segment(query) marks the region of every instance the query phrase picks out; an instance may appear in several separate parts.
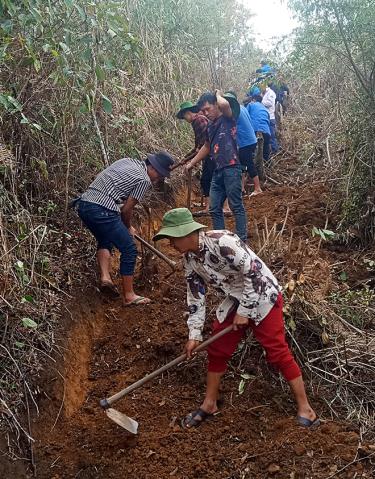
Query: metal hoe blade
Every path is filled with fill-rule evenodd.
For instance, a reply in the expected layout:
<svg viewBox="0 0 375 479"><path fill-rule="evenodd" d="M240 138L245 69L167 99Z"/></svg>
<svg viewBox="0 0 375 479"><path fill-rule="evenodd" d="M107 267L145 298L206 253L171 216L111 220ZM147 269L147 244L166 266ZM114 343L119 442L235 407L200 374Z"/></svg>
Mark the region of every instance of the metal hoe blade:
<svg viewBox="0 0 375 479"><path fill-rule="evenodd" d="M122 413L112 408L109 408L105 410L105 411L108 417L117 424L133 434L137 434L138 428L138 422L129 417Z"/></svg>

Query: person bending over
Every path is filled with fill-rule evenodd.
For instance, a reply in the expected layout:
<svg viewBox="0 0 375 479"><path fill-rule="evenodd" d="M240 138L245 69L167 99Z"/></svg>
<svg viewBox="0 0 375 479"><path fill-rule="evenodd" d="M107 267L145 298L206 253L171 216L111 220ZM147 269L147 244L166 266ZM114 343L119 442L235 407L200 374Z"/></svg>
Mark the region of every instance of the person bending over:
<svg viewBox="0 0 375 479"><path fill-rule="evenodd" d="M150 303L149 299L136 294L133 287L133 278L137 254L137 250L133 236L135 231L132 225L132 213L136 204L142 201L149 189L164 178L170 176L170 169L174 162L173 158L169 153L163 151L153 154L148 154L146 161L128 158L118 160L102 171L90 185L85 193L74 202L80 218L97 240L97 257L100 273L99 289L108 296L114 298L120 296L111 278L111 254L114 246L121 252L120 263L120 272L122 279L123 300L125 305L136 305Z"/></svg>
<svg viewBox="0 0 375 479"><path fill-rule="evenodd" d="M194 221L191 212L185 208L179 208L168 211L164 216L161 229L154 237L155 241L165 238L169 239L171 246L183 255L187 286L188 320L189 338L184 348L189 358L202 339L202 333L205 321L206 309L206 288L209 284L224 298L216 311L216 318L213 324L213 335L233 324L233 330L227 333L208 347L208 365L206 394L203 402L197 410L187 415L182 422L183 427L188 428L198 426L206 419L219 411L217 403L221 379L227 368L228 362L248 330L252 331L255 337L265 350L267 361L281 373L289 384L297 404L297 419L299 424L308 427L319 425L319 421L307 398L300 368L293 357L286 341L283 317L283 300L277 280L265 264L237 235L225 230L204 231L205 226Z"/></svg>

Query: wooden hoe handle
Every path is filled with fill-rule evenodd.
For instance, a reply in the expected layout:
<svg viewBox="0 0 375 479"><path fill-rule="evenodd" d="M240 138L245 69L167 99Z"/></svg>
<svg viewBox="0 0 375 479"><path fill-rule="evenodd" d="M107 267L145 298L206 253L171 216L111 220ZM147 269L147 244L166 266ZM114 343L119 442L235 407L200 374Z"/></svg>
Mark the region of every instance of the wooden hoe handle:
<svg viewBox="0 0 375 479"><path fill-rule="evenodd" d="M112 404L116 402L124 396L128 394L142 386L146 383L173 367L184 361L187 357L186 352L160 368L156 370L124 389L110 397L100 401L100 404L103 409L108 409ZM207 346L229 332L233 329L233 325L230 325L215 335L211 336L210 338L203 342L193 350L194 354L207 348Z"/></svg>
<svg viewBox="0 0 375 479"><path fill-rule="evenodd" d="M186 164L188 160L183 160L178 163L174 165L170 168L170 171L172 171L180 167L185 165Z"/></svg>
<svg viewBox="0 0 375 479"><path fill-rule="evenodd" d="M160 258L162 259L174 270L176 269L176 265L177 263L166 256L145 240L136 234L134 234L134 237L142 244Z"/></svg>

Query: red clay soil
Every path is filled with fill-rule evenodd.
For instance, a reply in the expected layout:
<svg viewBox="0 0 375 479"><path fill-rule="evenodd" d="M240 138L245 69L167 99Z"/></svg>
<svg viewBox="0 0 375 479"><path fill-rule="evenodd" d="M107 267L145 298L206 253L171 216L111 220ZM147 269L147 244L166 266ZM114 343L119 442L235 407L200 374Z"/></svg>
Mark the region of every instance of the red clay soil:
<svg viewBox="0 0 375 479"><path fill-rule="evenodd" d="M187 432L179 427L180 418L199 404L204 392L204 359L200 359L186 366L180 367L123 399L114 407L140 422L139 436L134 436L112 423L98 407L99 399L126 386L179 354L184 343L186 333L182 313L183 293L180 280L178 285L170 287L168 293L171 302L163 303L162 298L167 292L154 296L156 303L143 310L123 311L118 305L111 309L101 308L102 320L86 316L77 317L77 327L72 333L72 346L67 357L70 363L65 372L65 396L59 419L52 431L59 409L52 407L37 426L36 464L38 478L103 478L111 477L134 478L215 478L268 477L324 478L351 462L356 457L359 435L344 425L327 422L317 431L308 431L295 424L293 406L287 394L269 386L263 375L259 351L255 351L252 360L246 361L244 370L254 375L242 396L238 394L239 375L231 373L225 382L224 403L220 416L196 430ZM360 463L337 477L349 477L364 470ZM87 343L92 340L91 357L89 361ZM62 398L55 398L56 405L60 406ZM320 398L313 398L319 409Z"/></svg>
<svg viewBox="0 0 375 479"><path fill-rule="evenodd" d="M158 262L159 276L148 282L144 292L153 298L153 304L146 307L123 308L119 302L107 303L98 299L93 285L82 290L81 299L72 311L73 322L67 338L61 372L65 379L64 384L51 372L50 398L42 404L40 417L34 420L36 478L41 479L64 479L68 478L91 479L117 478L157 479L176 478L183 479L295 478L373 478L367 456L375 451L370 446L358 452L359 434L348 425L327 420L314 432L296 425L294 405L286 389L266 367L260 349L252 344L239 369L238 357L225 379L221 412L215 419L192 431L184 431L179 425L182 417L200 404L205 390L205 354L191 362L178 367L119 401L114 407L140 422L139 435L132 435L109 420L99 406L99 400L122 389L180 354L187 337L185 321L185 287L182 271L164 280L168 270ZM294 188L278 187L247 201L251 239L254 235L253 225L257 222L259 233L277 222L281 227L289 206L288 231L294 228L295 242L311 237L311 226L325 227L326 219L323 187ZM324 417L325 407L319 388L310 389L311 399L319 414ZM241 371L251 374L242 395L238 391ZM264 226L265 216L269 226Z"/></svg>

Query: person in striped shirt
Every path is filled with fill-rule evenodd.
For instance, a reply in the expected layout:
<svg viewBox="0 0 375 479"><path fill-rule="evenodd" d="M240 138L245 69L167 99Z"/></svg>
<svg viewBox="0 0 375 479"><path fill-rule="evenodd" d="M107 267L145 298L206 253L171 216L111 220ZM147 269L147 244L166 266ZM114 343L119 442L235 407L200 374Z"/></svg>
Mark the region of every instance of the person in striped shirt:
<svg viewBox="0 0 375 479"><path fill-rule="evenodd" d="M120 252L120 272L122 279L122 288L125 305L137 305L150 303L150 299L136 294L133 287L133 278L137 254L137 251L133 236L136 231L132 225L132 215L135 205L143 200L147 192L152 186L170 175L170 169L174 162L173 156L164 151L153 154L148 154L146 161L129 158L120 159L112 164L100 173L78 200L76 206L80 218L97 240L97 257L100 273L100 291L113 298L120 296L111 278L111 253L114 245Z"/></svg>

